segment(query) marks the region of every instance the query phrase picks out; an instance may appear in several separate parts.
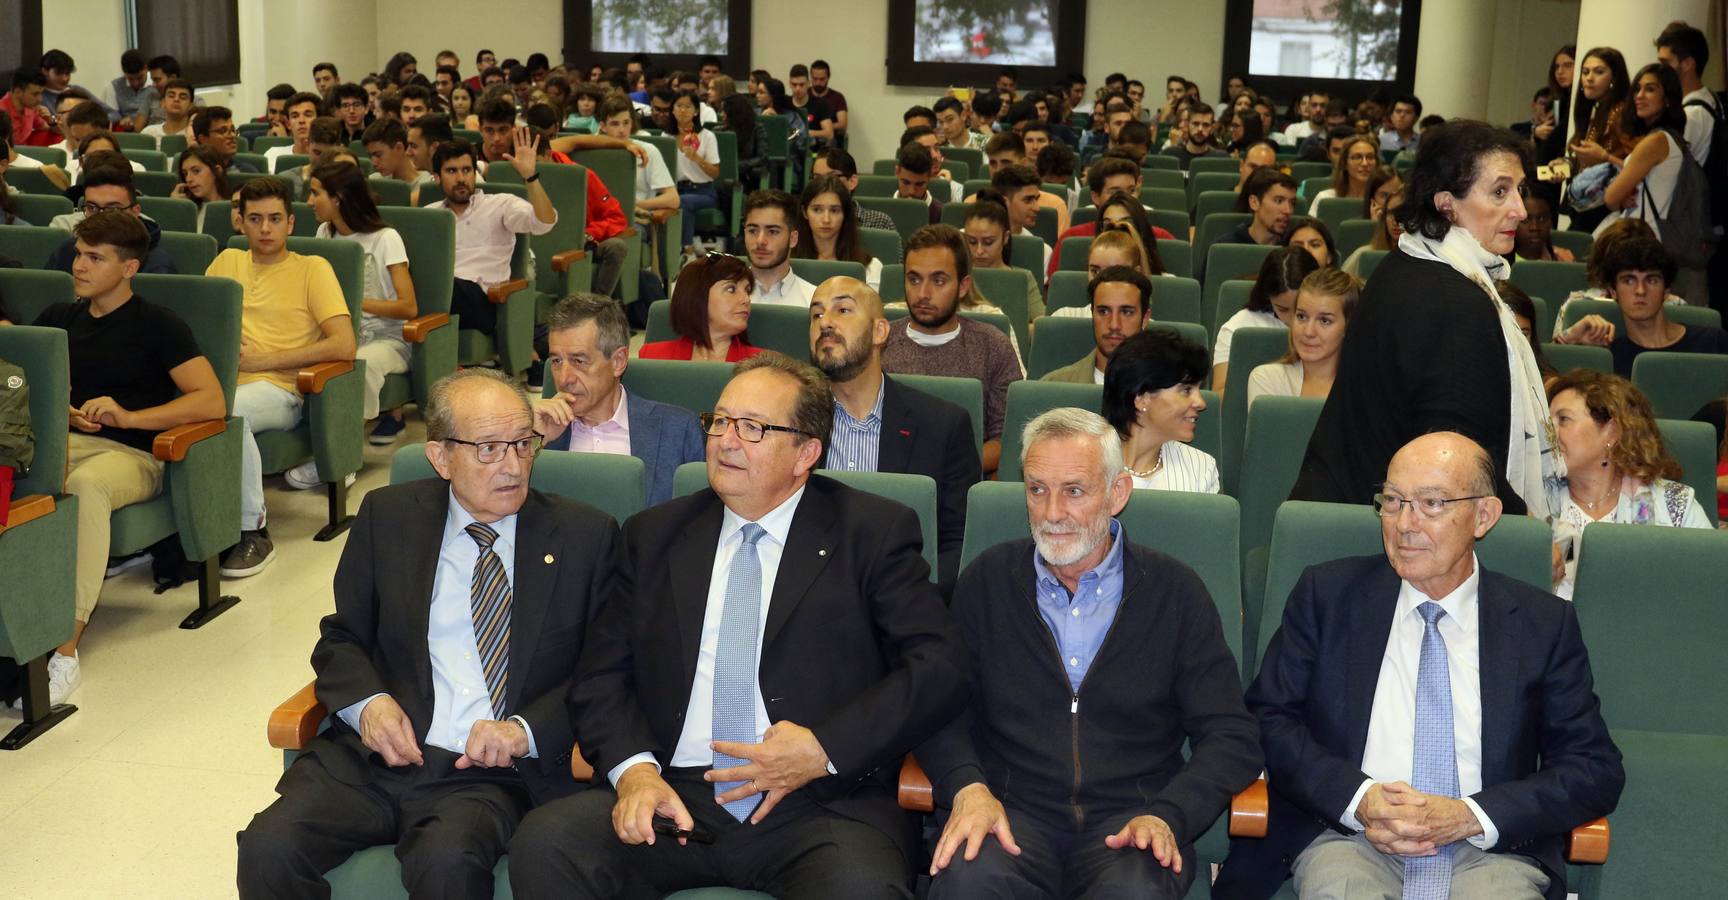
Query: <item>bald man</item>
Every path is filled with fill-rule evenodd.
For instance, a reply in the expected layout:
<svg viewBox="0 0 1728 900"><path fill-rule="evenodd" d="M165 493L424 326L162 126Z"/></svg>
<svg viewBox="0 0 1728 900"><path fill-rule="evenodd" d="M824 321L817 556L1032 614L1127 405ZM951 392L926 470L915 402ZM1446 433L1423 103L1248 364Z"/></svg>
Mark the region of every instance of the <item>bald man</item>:
<svg viewBox="0 0 1728 900"><path fill-rule="evenodd" d="M1394 896L1565 898L1564 841L1569 830L1613 811L1626 778L1619 753L1599 713L1588 657L1570 603L1480 566L1473 548L1501 517L1493 461L1484 449L1459 433L1434 433L1417 438L1395 453L1374 503L1381 517L1385 555L1332 561L1309 568L1293 591L1246 702L1259 721L1272 795L1268 838L1236 840L1213 893L1217 897L1270 897L1292 870L1301 897Z"/></svg>
<svg viewBox="0 0 1728 900"><path fill-rule="evenodd" d="M958 406L895 382L883 373L880 356L890 333L879 294L858 279L837 275L818 286L811 299L811 361L829 377L835 401L832 436L823 465L836 470L894 472L927 475L936 482L938 497L938 580L944 597L949 596L956 577L964 528L967 491L981 479L981 461L969 414Z"/></svg>

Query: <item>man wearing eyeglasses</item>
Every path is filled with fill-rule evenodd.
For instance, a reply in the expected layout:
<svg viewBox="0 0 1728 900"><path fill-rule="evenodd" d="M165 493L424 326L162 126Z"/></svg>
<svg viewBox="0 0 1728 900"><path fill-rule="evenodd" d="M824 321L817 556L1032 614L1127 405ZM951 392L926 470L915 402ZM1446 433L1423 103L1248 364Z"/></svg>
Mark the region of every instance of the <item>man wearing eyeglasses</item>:
<svg viewBox="0 0 1728 900"><path fill-rule="evenodd" d="M793 898L908 897L915 828L896 803L896 777L904 756L959 710L967 691L970 667L920 553L918 520L909 509L812 473L822 460L833 419L833 398L820 371L776 353L762 353L740 364L712 413L704 413L709 488L647 510L626 522L622 587L595 622L570 699L582 751L597 773L591 790L544 806L524 820L510 846L511 884L519 898L651 898L682 888L727 885Z"/></svg>
<svg viewBox="0 0 1728 900"><path fill-rule="evenodd" d="M325 618L312 656L317 698L335 713L335 722L298 757L276 786L280 797L253 819L238 841L240 897L329 896L323 874L363 847L395 843L404 885L412 896L491 897L494 867L514 827L531 806L579 791L569 766L576 738L565 701L585 637L616 576L617 524L592 507L528 487L539 439L520 389L496 372L470 367L435 384L427 410L427 457L439 476L377 489L365 497L334 579L335 612Z"/></svg>
<svg viewBox="0 0 1728 900"><path fill-rule="evenodd" d="M58 227L73 228L81 221L100 212L119 210L136 217L143 223L149 235L149 250L138 271L149 274L179 274L172 258L160 245L161 229L157 223L143 215L136 199L137 195L131 166L119 153L99 151L85 157L83 171L83 196L80 208L73 214L56 217L54 224ZM71 273L77 254L75 237L69 237L50 254L42 268Z"/></svg>
<svg viewBox="0 0 1728 900"><path fill-rule="evenodd" d="M1481 566L1473 547L1501 518L1494 466L1486 450L1460 434L1444 432L1420 436L1394 455L1376 499L1386 556L1343 559L1310 567L1294 589L1246 701L1260 723L1271 797L1268 838L1235 841L1213 896L1270 898L1292 869L1301 896L1565 898L1564 842L1569 830L1613 811L1626 778L1620 756L1599 713L1587 654L1571 604Z"/></svg>

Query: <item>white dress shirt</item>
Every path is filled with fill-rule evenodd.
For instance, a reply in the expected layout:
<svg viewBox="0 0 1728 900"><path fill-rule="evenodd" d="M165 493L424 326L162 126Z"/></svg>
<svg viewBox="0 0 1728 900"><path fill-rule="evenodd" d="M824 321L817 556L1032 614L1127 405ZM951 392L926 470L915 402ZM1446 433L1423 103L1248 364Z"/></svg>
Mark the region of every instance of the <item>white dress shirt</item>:
<svg viewBox="0 0 1728 900"><path fill-rule="evenodd" d="M1362 762L1363 773L1368 776L1340 816L1340 823L1359 832L1366 830L1354 814L1367 790L1375 783L1412 782L1414 762L1415 697L1425 622L1416 607L1431 599L1405 580L1401 587L1376 687ZM1468 839L1478 849L1489 850L1498 842L1497 828L1470 796L1482 790L1482 708L1480 682L1478 597L1480 565L1473 553L1471 575L1451 593L1437 601L1446 612L1437 625L1446 647L1449 680L1451 684L1454 741L1461 798L1483 827L1483 834Z"/></svg>
<svg viewBox="0 0 1728 900"><path fill-rule="evenodd" d="M480 548L464 529L477 520L450 494L429 610L427 642L431 665L434 700L432 717L424 743L462 754L475 721L496 719L473 626L471 583ZM513 591L517 516L512 515L489 524L498 535L491 547L503 565L506 578ZM375 694L337 712L357 732L362 709L380 694ZM530 759L538 755L531 727L521 716L510 716L527 732Z"/></svg>
<svg viewBox="0 0 1728 900"><path fill-rule="evenodd" d="M741 544L741 529L750 522L726 508L718 538L700 638L697 664L680 736L669 763L676 768L709 767L713 764L712 737L713 690L717 647L731 562ZM756 544L761 574L761 596L757 638L758 673L762 639L778 570L794 514L805 490L801 487L793 495L755 522L765 531ZM651 752L640 752L618 764L607 774L614 787L620 775L636 764L647 762L659 767ZM771 725L758 681L755 693L755 730L757 742Z"/></svg>
<svg viewBox="0 0 1728 900"><path fill-rule="evenodd" d="M808 308L812 301L815 285L797 275L795 271L788 268L785 276L771 287L764 287L765 283L759 276L755 280L751 297L752 303L760 303L776 305L792 305Z"/></svg>
<svg viewBox="0 0 1728 900"><path fill-rule="evenodd" d="M540 221L529 201L510 194L489 194L476 189L465 211L456 216L455 243L455 276L478 284L486 289L510 279L510 266L517 234L544 235L556 225L556 218L550 223ZM450 209L447 202L441 199L428 207Z"/></svg>

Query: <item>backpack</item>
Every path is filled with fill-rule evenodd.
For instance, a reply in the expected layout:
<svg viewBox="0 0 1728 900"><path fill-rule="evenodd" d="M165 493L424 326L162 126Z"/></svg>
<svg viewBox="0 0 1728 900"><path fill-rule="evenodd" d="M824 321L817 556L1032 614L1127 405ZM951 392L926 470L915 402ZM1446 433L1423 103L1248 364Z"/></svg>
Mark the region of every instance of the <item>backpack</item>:
<svg viewBox="0 0 1728 900"><path fill-rule="evenodd" d="M34 457L34 436L31 417L29 384L23 369L0 358L0 466L14 468L21 476L29 473Z"/></svg>
<svg viewBox="0 0 1728 900"><path fill-rule="evenodd" d="M1711 187L1703 169L1690 152L1683 137L1670 132L1681 152L1680 166L1666 213L1659 213L1649 189L1649 177L1645 178L1641 186L1643 194L1642 212L1657 228L1664 246L1682 268L1701 269L1708 263L1713 251L1714 232L1711 223Z"/></svg>
<svg viewBox="0 0 1728 900"><path fill-rule="evenodd" d="M1714 105L1701 99L1687 101L1682 105L1686 108L1698 107L1705 110L1712 116L1713 124L1707 162L1702 166L1710 191L1708 210L1712 227L1719 229L1728 229L1728 93L1716 92L1711 95Z"/></svg>

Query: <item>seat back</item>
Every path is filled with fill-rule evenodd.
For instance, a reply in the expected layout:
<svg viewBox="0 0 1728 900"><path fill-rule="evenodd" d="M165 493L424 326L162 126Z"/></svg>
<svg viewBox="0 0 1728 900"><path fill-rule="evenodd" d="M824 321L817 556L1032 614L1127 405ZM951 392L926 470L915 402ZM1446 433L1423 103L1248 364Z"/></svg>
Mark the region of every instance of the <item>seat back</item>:
<svg viewBox="0 0 1728 900"><path fill-rule="evenodd" d="M903 385L954 404L966 412L970 420L975 440L975 449L982 455L984 421L983 386L977 378L892 373L893 379Z"/></svg>
<svg viewBox="0 0 1728 900"><path fill-rule="evenodd" d="M379 208L382 217L402 238L409 261L409 270L415 293L418 315L450 312L454 273L454 216L449 210L416 208L403 205Z"/></svg>
<svg viewBox="0 0 1728 900"><path fill-rule="evenodd" d="M1245 213L1235 213L1238 196L1234 191L1209 191L1199 196L1193 206L1194 210L1192 220L1197 226L1203 226L1215 217L1223 215L1238 215L1252 217ZM1229 220L1230 224L1224 231L1234 228L1239 220Z"/></svg>
<svg viewBox="0 0 1728 900"><path fill-rule="evenodd" d="M992 304L1003 311L1023 354L1029 346L1029 286L1024 269L1014 267L997 269L976 267L971 270L971 275L980 293Z"/></svg>
<svg viewBox="0 0 1728 900"><path fill-rule="evenodd" d="M1140 197L1143 205L1159 211L1168 210L1181 212L1186 217L1189 209L1185 187L1155 187L1143 182Z"/></svg>
<svg viewBox="0 0 1728 900"><path fill-rule="evenodd" d="M1160 168L1142 168L1142 181L1143 187L1153 187L1183 192L1184 197L1181 206L1185 209L1191 207L1187 200L1187 178L1179 169L1173 167L1168 169Z"/></svg>
<svg viewBox="0 0 1728 900"><path fill-rule="evenodd" d="M1046 312L1051 313L1058 309L1069 307L1085 307L1089 304L1087 289L1089 281L1087 272L1083 268L1079 270L1059 270L1050 277L1046 301Z"/></svg>
<svg viewBox="0 0 1728 900"><path fill-rule="evenodd" d="M1224 492L1236 496L1240 477L1244 440L1248 416L1248 380L1255 367L1278 360L1290 348L1290 333L1287 329L1264 328L1245 328L1234 331L1228 370L1224 387L1224 407L1222 411L1223 455L1219 461Z"/></svg>
<svg viewBox="0 0 1728 900"><path fill-rule="evenodd" d="M1207 312L1207 322L1210 334L1215 340L1224 323L1247 306L1255 281L1236 278L1219 283L1216 298L1216 305Z"/></svg>
<svg viewBox="0 0 1728 900"><path fill-rule="evenodd" d="M534 264L533 277L537 285L550 285L560 283L552 268L552 258L560 252L582 248L586 245L587 177L588 169L581 165L543 163L537 169L542 185L558 211L558 220L547 233L539 235L528 235L528 243L533 252ZM505 186L526 191L519 174L508 163L491 163L487 169L487 182L482 189L495 193ZM588 151L620 155L633 164L636 158L625 151ZM621 196L600 170L595 170L615 197ZM629 180L629 197L634 195L634 181L631 173ZM620 208L633 210L633 202Z"/></svg>
<svg viewBox="0 0 1728 900"><path fill-rule="evenodd" d="M1210 192L1223 193L1231 193L1233 203L1235 190L1240 175L1235 171L1227 172L1212 172L1190 173L1187 184L1191 207L1197 207L1197 200L1202 194Z"/></svg>
<svg viewBox="0 0 1728 900"><path fill-rule="evenodd" d="M1175 157L1159 152L1146 155L1142 162L1142 173L1153 171L1172 172L1179 172L1179 162Z"/></svg>
<svg viewBox="0 0 1728 900"><path fill-rule="evenodd" d="M1593 248L1593 237L1591 233L1565 230L1555 230L1550 232L1551 242L1555 248L1561 248L1571 251L1574 256L1574 261L1583 261L1588 258Z"/></svg>
<svg viewBox="0 0 1728 900"><path fill-rule="evenodd" d="M1371 244L1376 223L1372 220L1359 218L1345 218L1332 230L1340 259L1346 259L1359 248Z"/></svg>
<svg viewBox="0 0 1728 900"><path fill-rule="evenodd" d="M1322 176L1317 176L1299 179L1297 212L1306 212L1309 205L1317 194L1329 188L1331 180L1330 174Z"/></svg>
<svg viewBox="0 0 1728 900"><path fill-rule="evenodd" d="M1071 236L1063 240L1057 251L1058 262L1057 271L1073 271L1086 272L1088 264L1088 258L1093 238L1089 236Z"/></svg>
<svg viewBox="0 0 1728 900"><path fill-rule="evenodd" d="M1711 530L1597 523L1585 527L1579 551L1573 604L1590 657L1590 665L1603 716L1610 728L1728 736L1728 707L1721 700L1728 691L1728 668L1721 664L1721 636L1728 633L1728 605L1723 604L1722 573L1728 570L1728 533Z"/></svg>
<svg viewBox="0 0 1728 900"><path fill-rule="evenodd" d="M44 267L49 257L73 235L64 229L26 225L0 225L0 252L18 260L27 268L39 269Z"/></svg>
<svg viewBox="0 0 1728 900"><path fill-rule="evenodd" d="M209 277L198 274L140 274L133 278L134 291L151 302L171 309L190 329L202 353L211 364L222 386L227 410L232 410L237 382L243 300L243 287L237 282L227 278Z"/></svg>
<svg viewBox="0 0 1728 900"><path fill-rule="evenodd" d="M547 451L536 455L530 477L530 486L538 490L592 505L621 523L645 507L644 471L645 465L642 460L628 454L611 454L570 451ZM402 446L392 453L390 464L390 483L395 484L438 476L426 455L426 443L418 442Z"/></svg>
<svg viewBox="0 0 1728 900"><path fill-rule="evenodd" d="M16 476L11 496L20 497L37 494L60 495L64 492L69 431L69 408L67 400L70 390L68 335L63 329L20 325L0 328L0 358L23 369L29 392L29 411L34 440L33 459L28 472ZM60 275L70 287L70 277L60 273L42 273Z"/></svg>
<svg viewBox="0 0 1728 900"><path fill-rule="evenodd" d="M60 149L40 146L19 145L14 147L18 154L38 161L45 164L51 164L64 169L67 164L67 155L65 151ZM26 171L21 168L14 171Z"/></svg>
<svg viewBox="0 0 1728 900"><path fill-rule="evenodd" d="M859 227L860 239L866 251L885 265L900 263L902 256L902 243L898 232L890 229Z"/></svg>
<svg viewBox="0 0 1728 900"><path fill-rule="evenodd" d="M1031 420L1052 409L1072 407L1094 412L1100 412L1102 400L1102 387L1098 385L1021 380L1008 384L1000 460L996 478L1003 481L1019 481L1021 476L1022 431ZM1090 323L1086 320L1069 320L1087 323L1089 331ZM1078 353L1068 361L1078 358Z"/></svg>
<svg viewBox="0 0 1728 900"><path fill-rule="evenodd" d="M176 273L186 275L202 275L209 267L218 253L217 243L211 236L193 231L171 231L165 230L160 233L158 245L173 261Z"/></svg>
<svg viewBox="0 0 1728 900"><path fill-rule="evenodd" d="M713 411L721 393L732 377L733 365L725 362L639 359L631 359L621 380L627 390L647 399L678 406L699 413Z"/></svg>
<svg viewBox="0 0 1728 900"><path fill-rule="evenodd" d="M1240 465L1237 472L1238 493L1243 510L1242 545L1244 553L1269 546L1274 517L1295 484L1308 442L1325 401L1320 398L1265 396L1255 401L1248 410Z"/></svg>
<svg viewBox="0 0 1728 900"><path fill-rule="evenodd" d="M1582 291L1589 287L1584 262L1562 262L1518 259L1512 264L1509 280L1532 296L1541 297L1557 305L1574 291Z"/></svg>
<svg viewBox="0 0 1728 900"><path fill-rule="evenodd" d="M69 274L62 271L20 268L0 268L0 297L13 317L12 325L30 325L43 310L53 303L72 303L75 299L74 282Z"/></svg>
<svg viewBox="0 0 1728 900"><path fill-rule="evenodd" d="M271 174L280 174L306 165L311 160L308 154L300 154L289 153L280 155L275 158Z"/></svg>
<svg viewBox="0 0 1728 900"><path fill-rule="evenodd" d="M1544 355L1557 371L1564 373L1580 368L1591 369L1608 374L1613 374L1613 354L1605 347L1585 345L1544 343L1542 346Z"/></svg>
<svg viewBox="0 0 1728 900"><path fill-rule="evenodd" d="M1245 277L1252 278L1256 276L1264 258L1278 248L1271 245L1237 244L1215 244L1209 248L1204 280L1203 311L1216 311L1220 292L1223 284L1234 279ZM1206 323L1210 332L1215 334L1222 321L1213 320Z"/></svg>
<svg viewBox="0 0 1728 900"><path fill-rule="evenodd" d="M795 274L814 285L820 285L829 278L839 276L849 277L862 281L865 277L865 265L849 260L826 260L793 258L790 263ZM753 306L753 312L759 312L766 304Z"/></svg>
<svg viewBox="0 0 1728 900"><path fill-rule="evenodd" d="M1656 420L1663 442L1682 467L1681 481L1694 489L1695 496L1713 526L1717 523L1719 510L1716 500L1718 445L1715 429L1707 422L1663 418Z"/></svg>
<svg viewBox="0 0 1728 900"><path fill-rule="evenodd" d="M122 150L123 154L129 162L135 162L144 167L145 173L166 173L168 169L168 153L161 150L149 149L139 149L135 150Z"/></svg>
<svg viewBox="0 0 1728 900"><path fill-rule="evenodd" d="M1233 177L1237 176L1240 164L1236 159L1225 157L1198 157L1190 160L1188 170L1191 175L1202 173L1227 173Z"/></svg>
<svg viewBox="0 0 1728 900"><path fill-rule="evenodd" d="M1359 263L1359 277L1365 281L1370 278L1377 266L1383 261L1390 251L1378 250L1365 250Z"/></svg>
<svg viewBox="0 0 1728 900"><path fill-rule="evenodd" d="M810 353L810 312L808 307L791 305L757 304L752 307L747 338L752 345L784 354L796 360L808 360Z"/></svg>
<svg viewBox="0 0 1728 900"><path fill-rule="evenodd" d="M858 187L853 192L856 197L892 197L898 188L898 181L892 171L893 164L890 160L890 171L884 174L858 175Z"/></svg>
<svg viewBox="0 0 1728 900"><path fill-rule="evenodd" d="M1055 370L1071 364L1094 351L1095 343L1092 318L1044 316L1037 320L1027 366L1027 380L1036 381Z"/></svg>
<svg viewBox="0 0 1728 900"><path fill-rule="evenodd" d="M413 195L413 185L395 178L375 178L368 180L368 186L375 197L377 205L381 208L392 206L401 207L410 206Z"/></svg>
<svg viewBox="0 0 1728 900"><path fill-rule="evenodd" d="M1304 161L1306 162L1293 162L1290 166L1291 177L1300 183L1315 178L1329 178L1332 170L1332 164L1325 162Z"/></svg>
<svg viewBox="0 0 1728 900"><path fill-rule="evenodd" d="M1330 231L1335 235L1345 220L1360 216L1363 208L1361 198L1330 197L1318 200L1310 209L1310 215L1325 224Z"/></svg>
<svg viewBox="0 0 1728 900"><path fill-rule="evenodd" d="M138 204L144 215L153 220L166 232L197 233L197 205L190 200L172 197L138 196Z"/></svg>
<svg viewBox="0 0 1728 900"><path fill-rule="evenodd" d="M1639 354L1633 362L1631 381L1648 397L1657 418L1689 419L1707 403L1728 395L1728 355L1652 351Z"/></svg>
<svg viewBox="0 0 1728 900"><path fill-rule="evenodd" d="M39 227L48 226L55 217L72 213L74 209L70 201L64 195L20 193L12 198L16 216L26 224Z"/></svg>
<svg viewBox="0 0 1728 900"><path fill-rule="evenodd" d="M1160 239L1156 240L1157 252L1165 267L1168 274L1183 278L1193 278L1193 253L1192 244L1184 239Z"/></svg>
<svg viewBox="0 0 1728 900"><path fill-rule="evenodd" d="M1587 315L1597 315L1614 324L1617 330L1623 330L1625 326L1623 313L1615 301L1604 299L1580 298L1565 305L1562 327L1571 327ZM1664 316L1670 320L1689 327L1721 327L1722 320L1720 312L1712 308L1682 304L1671 304L1664 307ZM1563 297L1555 302L1556 307L1564 301Z"/></svg>
<svg viewBox="0 0 1728 900"><path fill-rule="evenodd" d="M908 238L920 228L929 224L929 206L922 200L902 198L864 196L855 198L861 207L877 210L887 215L893 220L896 229L902 241Z"/></svg>
<svg viewBox="0 0 1728 900"><path fill-rule="evenodd" d="M1212 247L1223 237L1240 225L1246 224L1251 221L1251 215L1247 213L1226 212L1217 212L1203 220L1197 220L1196 232L1192 250L1194 277L1203 277L1208 263L1207 255Z"/></svg>

